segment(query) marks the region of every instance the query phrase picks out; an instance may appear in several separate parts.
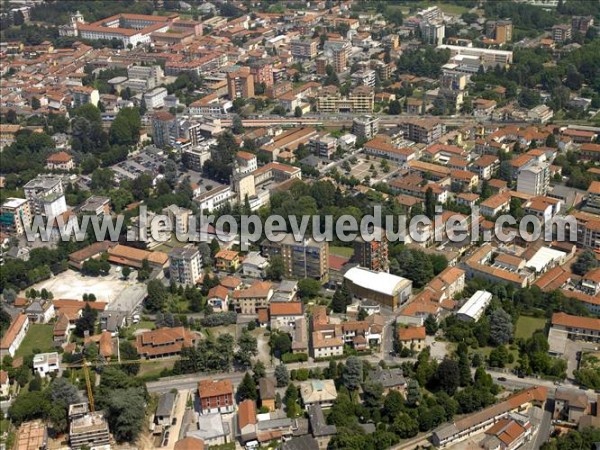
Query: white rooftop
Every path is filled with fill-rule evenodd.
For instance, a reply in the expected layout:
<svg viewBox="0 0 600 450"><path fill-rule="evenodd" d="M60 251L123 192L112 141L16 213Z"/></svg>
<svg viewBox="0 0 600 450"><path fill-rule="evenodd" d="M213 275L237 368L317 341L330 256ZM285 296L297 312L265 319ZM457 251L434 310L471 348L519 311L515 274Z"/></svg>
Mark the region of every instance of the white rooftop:
<svg viewBox="0 0 600 450"><path fill-rule="evenodd" d="M356 285L387 295L393 295L397 292L399 285L403 284L410 283L408 279L385 272L376 272L358 267L354 267L347 271L344 277Z"/></svg>
<svg viewBox="0 0 600 450"><path fill-rule="evenodd" d="M563 259L566 255L566 253L558 250L547 247L541 247L535 254L526 264L526 266L535 269L536 272L540 272L551 263L554 261Z"/></svg>
<svg viewBox="0 0 600 450"><path fill-rule="evenodd" d="M16 198L9 198L1 205L5 208L17 208L27 202L27 200L26 199Z"/></svg>
<svg viewBox="0 0 600 450"><path fill-rule="evenodd" d="M460 308L457 314L464 315L469 317L476 318L480 313L484 309L488 306L492 298L492 294L484 290L479 290Z"/></svg>

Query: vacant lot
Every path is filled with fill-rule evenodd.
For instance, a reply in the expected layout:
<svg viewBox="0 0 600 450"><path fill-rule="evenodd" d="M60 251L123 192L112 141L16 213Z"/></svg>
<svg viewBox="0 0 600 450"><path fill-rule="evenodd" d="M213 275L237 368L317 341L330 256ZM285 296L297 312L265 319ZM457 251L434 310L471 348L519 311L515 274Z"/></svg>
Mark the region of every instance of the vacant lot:
<svg viewBox="0 0 600 450"><path fill-rule="evenodd" d="M538 318L525 316L520 316L517 322L515 333L515 338L520 338L527 339L531 337L533 333L537 330L544 330L546 322L546 319L542 318Z"/></svg>
<svg viewBox="0 0 600 450"><path fill-rule="evenodd" d="M109 308L122 311L131 311L146 295L146 285L136 281L136 272L132 273L126 281L122 279L120 268L113 266L108 275L96 277L85 276L78 272L70 269L49 279L32 286L38 291L44 288L53 293L54 299L68 299L81 300L84 293L94 293L98 302L109 302Z"/></svg>
<svg viewBox="0 0 600 450"><path fill-rule="evenodd" d="M344 257L349 258L353 255L353 248L348 247L330 246L330 254L331 254Z"/></svg>
<svg viewBox="0 0 600 450"><path fill-rule="evenodd" d="M49 324L31 324L25 338L16 352L15 357L24 357L33 354L34 349L38 350L42 353L51 352L54 350L53 339L53 325Z"/></svg>

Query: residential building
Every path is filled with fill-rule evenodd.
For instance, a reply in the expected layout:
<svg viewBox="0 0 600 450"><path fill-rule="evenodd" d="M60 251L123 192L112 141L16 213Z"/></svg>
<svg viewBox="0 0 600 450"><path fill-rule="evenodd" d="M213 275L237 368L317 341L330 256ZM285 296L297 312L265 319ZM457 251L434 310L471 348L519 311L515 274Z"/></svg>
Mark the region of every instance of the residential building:
<svg viewBox="0 0 600 450"><path fill-rule="evenodd" d="M90 103L97 107L100 98L98 90L90 86L73 86L68 89L72 97L72 107L77 108L86 104Z"/></svg>
<svg viewBox="0 0 600 450"><path fill-rule="evenodd" d="M245 289L235 290L233 294L232 299L237 310L242 314L257 314L259 309L267 308L273 295L273 288L272 283L269 282L255 281L251 286Z"/></svg>
<svg viewBox="0 0 600 450"><path fill-rule="evenodd" d="M318 40L314 39L310 39L305 37L298 37L293 39L290 44L290 50L293 57L302 60L309 60L314 58L317 56L318 44Z"/></svg>
<svg viewBox="0 0 600 450"><path fill-rule="evenodd" d="M163 269L168 262L169 256L165 253L158 251L148 251L140 249L119 244L115 246L109 246L106 250L108 254L108 261L113 263L138 269L142 267L145 261L147 261L151 269Z"/></svg>
<svg viewBox="0 0 600 450"><path fill-rule="evenodd" d="M380 239L374 239L370 241L365 241L362 237L358 236L354 242L354 252L352 257L353 261L357 263L362 267L376 272L383 271L387 271L389 265L388 254L388 242L384 232L382 230Z"/></svg>
<svg viewBox="0 0 600 450"><path fill-rule="evenodd" d="M158 87L146 92L145 92L143 96L144 102L148 110L152 110L162 108L165 106L165 99L168 94L167 89L163 87Z"/></svg>
<svg viewBox="0 0 600 450"><path fill-rule="evenodd" d="M373 88L375 87L376 77L376 72L371 69L363 69L365 70L360 70L352 74L351 77L352 83L356 86L367 86Z"/></svg>
<svg viewBox="0 0 600 450"><path fill-rule="evenodd" d="M57 214L61 214L67 210L66 203L64 197L64 190L61 178L53 176L38 176L25 184L23 188L25 193L25 197L29 202L29 207L31 215L40 215L47 214L46 208L48 204L55 203L55 207L51 207L49 212Z"/></svg>
<svg viewBox="0 0 600 450"><path fill-rule="evenodd" d="M60 358L57 352L50 353L44 353L35 355L33 359L33 368L34 374L38 374L44 379L48 373L49 374L52 372L58 372L60 369Z"/></svg>
<svg viewBox="0 0 600 450"><path fill-rule="evenodd" d="M276 381L275 377L264 377L260 378L258 384L261 403L261 406L269 408L269 411L275 411L276 409L275 403L276 399Z"/></svg>
<svg viewBox="0 0 600 450"><path fill-rule="evenodd" d="M2 359L6 355L13 357L24 339L29 328L29 320L26 314L19 314L11 323L9 327L6 331L0 342L0 356Z"/></svg>
<svg viewBox="0 0 600 450"><path fill-rule="evenodd" d="M83 213L92 214L98 216L110 215L110 198L106 197L98 196L93 195L84 201L79 208L79 211Z"/></svg>
<svg viewBox="0 0 600 450"><path fill-rule="evenodd" d="M573 16L571 20L571 26L572 32L578 32L585 35L590 27L594 26L594 20L593 16Z"/></svg>
<svg viewBox="0 0 600 450"><path fill-rule="evenodd" d="M575 316L560 312L561 313L554 313L552 317L552 328L555 332L559 332L571 340L581 340L593 342L600 342L600 319Z"/></svg>
<svg viewBox="0 0 600 450"><path fill-rule="evenodd" d="M545 196L549 188L550 172L549 164L544 161L533 160L518 170L517 183L517 191L534 196Z"/></svg>
<svg viewBox="0 0 600 450"><path fill-rule="evenodd" d="M310 139L309 146L312 150L313 154L322 158L330 159L333 156L337 149L338 139L328 134L327 135L319 136Z"/></svg>
<svg viewBox="0 0 600 450"><path fill-rule="evenodd" d="M352 294L359 298L368 298L393 309L397 308L406 302L409 298L412 292L412 281L401 277L384 272L376 272L358 267L353 267L345 273L344 278L347 281Z"/></svg>
<svg viewBox="0 0 600 450"><path fill-rule="evenodd" d="M240 259L238 251L223 249L215 254L215 261L217 269L225 271L233 271L237 270L240 264Z"/></svg>
<svg viewBox="0 0 600 450"><path fill-rule="evenodd" d="M578 424L581 418L590 411L590 402L586 393L580 390L560 386L556 389L553 415L553 419L558 420L566 421L571 423Z"/></svg>
<svg viewBox="0 0 600 450"><path fill-rule="evenodd" d="M235 407L233 395L233 387L231 382L229 379L219 380L212 380L201 380L198 385L198 391L200 406L200 413L203 415L217 413L223 414L233 412Z"/></svg>
<svg viewBox="0 0 600 450"><path fill-rule="evenodd" d="M73 404L69 405L69 419L70 423L69 432L69 442L72 448L78 449L85 446L89 448L95 448L109 445L110 441L109 428L103 412L99 411L91 412L89 408L89 404L87 403Z"/></svg>
<svg viewBox="0 0 600 450"><path fill-rule="evenodd" d="M154 416L154 423L158 425L169 427L172 423L172 418L174 415L175 404L177 396L177 394L172 392L168 392L161 395L158 400L158 404Z"/></svg>
<svg viewBox="0 0 600 450"><path fill-rule="evenodd" d="M352 133L359 138L369 140L374 138L379 132L379 128L380 118L373 116L361 116L353 118L353 122Z"/></svg>
<svg viewBox="0 0 600 450"><path fill-rule="evenodd" d="M437 46L442 45L445 37L445 24L438 20L425 20L420 23L421 36L423 41L428 44Z"/></svg>
<svg viewBox="0 0 600 450"><path fill-rule="evenodd" d="M184 347L191 347L196 343L197 337L194 333L187 330L183 327L176 327L174 328L162 328L155 330L145 332L136 336L136 348L140 356L147 359L151 359L178 355Z"/></svg>
<svg viewBox="0 0 600 450"><path fill-rule="evenodd" d="M389 142L389 140L382 138L378 135L364 144L364 152L370 155L372 155L385 158L398 164L403 165L408 162L416 160L416 153L414 149L407 147L399 148Z"/></svg>
<svg viewBox="0 0 600 450"><path fill-rule="evenodd" d="M269 309L270 325L272 330L294 331L297 320L304 317L304 310L303 303L299 301L300 302L271 302L269 305Z"/></svg>
<svg viewBox="0 0 600 450"><path fill-rule="evenodd" d="M571 39L572 35L572 30L570 26L566 24L557 24L552 27L552 39L557 43L562 43Z"/></svg>
<svg viewBox="0 0 600 450"><path fill-rule="evenodd" d="M442 122L434 119L422 119L418 120L406 120L400 124L400 126L406 138L415 142L427 144L430 144L438 140L445 132L445 127Z"/></svg>
<svg viewBox="0 0 600 450"><path fill-rule="evenodd" d="M126 49L130 44L133 48L139 45L145 45L151 43L151 34L155 32L166 33L173 22L174 17L151 15L133 14L121 13L89 24L77 21L73 25L77 34L83 39L96 40L109 40L116 39L122 42L123 45Z"/></svg>
<svg viewBox="0 0 600 450"><path fill-rule="evenodd" d="M249 67L243 67L236 71L227 73L227 77L228 93L230 100L234 100L238 98L250 98L254 97L254 78Z"/></svg>
<svg viewBox="0 0 600 450"><path fill-rule="evenodd" d="M383 388L383 394L386 395L392 390L396 390L404 395L406 390L407 382L403 375L403 372L401 368L387 368L385 369L377 365L375 368L367 374L367 380L374 383L380 383Z"/></svg>
<svg viewBox="0 0 600 450"><path fill-rule="evenodd" d="M210 212L227 203L235 197L235 193L229 185L225 185L207 191L196 197L192 200L198 204L199 211L206 212Z"/></svg>
<svg viewBox="0 0 600 450"><path fill-rule="evenodd" d="M329 442L333 436L337 433L337 429L335 425L328 425L321 404L316 404L308 407L308 412L310 431L314 439L314 442L311 441L311 445L310 449L326 450ZM305 446L297 450L308 450ZM318 447L313 447L315 442Z"/></svg>
<svg viewBox="0 0 600 450"><path fill-rule="evenodd" d="M249 252L244 259L242 263L242 273L246 276L254 278L264 278L266 274L266 270L269 264L268 259L261 256L259 252Z"/></svg>
<svg viewBox="0 0 600 450"><path fill-rule="evenodd" d="M334 381L330 379L325 379L323 380L311 380L300 383L300 392L303 403L307 411L308 411L311 406L318 405L322 408L330 408L337 397L337 392Z"/></svg>
<svg viewBox="0 0 600 450"><path fill-rule="evenodd" d="M545 105L539 105L528 111L527 115L528 119L535 123L546 124L554 116L554 112L549 106Z"/></svg>
<svg viewBox="0 0 600 450"><path fill-rule="evenodd" d="M69 171L74 169L75 165L73 157L69 154L63 151L51 154L46 160L46 167L48 170L52 170Z"/></svg>
<svg viewBox="0 0 600 450"><path fill-rule="evenodd" d="M31 302L24 311L27 315L31 323L47 323L55 317L55 309L53 304L51 300L47 300L39 299Z"/></svg>
<svg viewBox="0 0 600 450"><path fill-rule="evenodd" d="M492 299L492 293L483 290L479 290L469 298L462 307L458 311L456 316L462 320L477 322L481 318Z"/></svg>
<svg viewBox="0 0 600 450"><path fill-rule="evenodd" d="M424 326L410 326L408 327L402 327L398 328L397 333L397 337L398 341L402 346L411 350L418 353L422 350L425 346L426 331Z"/></svg>
<svg viewBox="0 0 600 450"><path fill-rule="evenodd" d="M152 119L153 141L156 146L160 148L164 148L172 145L175 140L178 136L177 127L177 122L175 116L166 111L160 111L152 114Z"/></svg>
<svg viewBox="0 0 600 450"><path fill-rule="evenodd" d="M219 285L210 289L207 295L207 304L216 312L224 312L228 310L229 290L225 286Z"/></svg>
<svg viewBox="0 0 600 450"><path fill-rule="evenodd" d="M367 86L359 86L353 89L348 96L342 96L340 92L334 86L331 90L329 86L323 89L323 93L317 98L317 110L322 113L342 113L346 112L359 113L372 113L374 106L374 94L373 89Z"/></svg>
<svg viewBox="0 0 600 450"><path fill-rule="evenodd" d="M249 441L256 440L257 434L257 414L255 401L251 399L246 399L238 404L237 419L237 427L236 434L239 438L242 444L244 444Z"/></svg>
<svg viewBox="0 0 600 450"><path fill-rule="evenodd" d="M600 293L600 268L596 268L589 271L582 277L581 282L581 290L587 294L593 296L598 296Z"/></svg>
<svg viewBox="0 0 600 450"><path fill-rule="evenodd" d="M434 430L431 439L433 444L437 447L445 447L464 440L470 436L489 427L506 418L513 412L520 412L526 410L530 405L542 406L545 402L547 398L547 387L536 386L512 395L505 400L489 407L448 424L442 425Z"/></svg>
<svg viewBox="0 0 600 450"><path fill-rule="evenodd" d="M533 428L528 417L520 414L510 414L509 417L502 419L485 431L485 438L480 442L480 446L486 450L514 450L520 447L531 437Z"/></svg>
<svg viewBox="0 0 600 450"><path fill-rule="evenodd" d="M30 226L32 219L30 211L30 203L25 199L15 198L7 198L0 208L0 229L5 232L12 234L21 235L25 232L25 226Z"/></svg>
<svg viewBox="0 0 600 450"><path fill-rule="evenodd" d="M328 241L318 242L311 238L298 240L291 234L287 234L281 242L267 243L263 242L262 248L265 255L269 257L276 255L281 255L284 263L286 278L294 278L298 279L307 278L312 278L321 281L326 281L328 276L328 264L329 252Z"/></svg>
<svg viewBox="0 0 600 450"><path fill-rule="evenodd" d="M494 20L486 22L486 33L487 37L493 40L492 44L501 45L512 41L513 25L511 19L506 19L504 20Z"/></svg>
<svg viewBox="0 0 600 450"><path fill-rule="evenodd" d="M510 200L511 198L509 193L503 192L494 195L483 201L480 205L480 211L483 216L492 218L503 212L509 211L510 205Z"/></svg>
<svg viewBox="0 0 600 450"><path fill-rule="evenodd" d="M200 278L202 273L202 259L199 250L193 246L186 247L174 247L169 254L169 269L171 281L186 286L194 286Z"/></svg>

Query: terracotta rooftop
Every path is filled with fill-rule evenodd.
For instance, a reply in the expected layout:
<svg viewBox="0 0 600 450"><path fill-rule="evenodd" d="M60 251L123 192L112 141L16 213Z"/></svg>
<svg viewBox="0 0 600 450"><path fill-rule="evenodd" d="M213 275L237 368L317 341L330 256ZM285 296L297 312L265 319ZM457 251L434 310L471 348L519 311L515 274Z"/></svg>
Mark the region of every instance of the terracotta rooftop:
<svg viewBox="0 0 600 450"><path fill-rule="evenodd" d="M552 317L552 325L557 325L566 327L571 328L578 328L582 329L600 331L600 319L594 318L574 316L561 312L557 313L554 313Z"/></svg>
<svg viewBox="0 0 600 450"><path fill-rule="evenodd" d="M276 316L280 316L303 315L303 302L274 302L269 305L269 311L271 317Z"/></svg>
<svg viewBox="0 0 600 450"><path fill-rule="evenodd" d="M424 340L426 336L426 332L425 327L421 326L420 327L416 327L398 328L398 337L400 341Z"/></svg>
<svg viewBox="0 0 600 450"><path fill-rule="evenodd" d="M19 333L22 329L28 319L26 314L19 314L17 318L12 321L9 327L3 337L0 343L0 349L8 349L13 343L15 339Z"/></svg>
<svg viewBox="0 0 600 450"><path fill-rule="evenodd" d="M198 390L200 398L206 398L225 395L229 395L233 393L233 387L231 382L228 378L223 380L201 380L198 385Z"/></svg>
<svg viewBox="0 0 600 450"><path fill-rule="evenodd" d="M256 409L256 405L254 401L255 400L247 399L238 404L238 421L240 429L242 429L246 426L250 424L257 424Z"/></svg>

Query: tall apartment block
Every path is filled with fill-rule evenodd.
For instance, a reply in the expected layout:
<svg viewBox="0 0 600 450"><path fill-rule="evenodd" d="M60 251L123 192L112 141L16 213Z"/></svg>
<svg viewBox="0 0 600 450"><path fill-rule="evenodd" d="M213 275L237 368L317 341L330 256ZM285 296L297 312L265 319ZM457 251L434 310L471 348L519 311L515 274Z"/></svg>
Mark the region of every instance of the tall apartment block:
<svg viewBox="0 0 600 450"><path fill-rule="evenodd" d="M61 214L67 210L66 200L65 202L63 183L60 177L46 176L39 176L25 184L24 188L25 196L29 203L30 213L34 215L44 215L48 217L55 217Z"/></svg>
<svg viewBox="0 0 600 450"><path fill-rule="evenodd" d="M354 254L352 259L362 267L366 268L373 271L387 271L389 267L388 252L388 243L383 230L382 235L380 240L365 241L362 237L358 237L354 242Z"/></svg>
<svg viewBox="0 0 600 450"><path fill-rule="evenodd" d="M380 121L379 117L375 117L366 115L368 116L355 117L353 120L353 124L352 133L356 135L359 138L363 138L369 140L378 134Z"/></svg>
<svg viewBox="0 0 600 450"><path fill-rule="evenodd" d="M199 251L194 247L177 247L172 249L169 254L170 268L169 267L171 281L186 286L194 286L200 277L202 270L202 259Z"/></svg>
<svg viewBox="0 0 600 450"><path fill-rule="evenodd" d="M306 238L299 242L295 238L292 234L288 234L281 242L276 242L264 241L262 244L262 250L265 255L271 257L278 255L282 257L285 270L285 276L291 278L311 278L324 282L328 280L329 260L329 247L328 242L318 242L311 238Z"/></svg>
<svg viewBox="0 0 600 450"><path fill-rule="evenodd" d="M291 53L293 57L302 60L309 60L315 58L317 55L318 45L318 41L314 39L298 37L291 40Z"/></svg>
<svg viewBox="0 0 600 450"><path fill-rule="evenodd" d="M255 93L254 88L254 78L249 67L243 67L234 72L229 72L227 76L228 94L231 100L235 100L237 98L249 98L254 97Z"/></svg>
<svg viewBox="0 0 600 450"><path fill-rule="evenodd" d="M163 148L169 145L177 138L178 133L176 117L165 111L159 111L153 114L152 119L153 140L155 145L160 148Z"/></svg>
<svg viewBox="0 0 600 450"><path fill-rule="evenodd" d="M71 447L75 449L79 449L83 447L92 448L103 446L108 446L110 442L109 429L105 418L103 412L90 412L88 402L85 403L73 404L69 406L69 418L70 422L69 439Z"/></svg>
<svg viewBox="0 0 600 450"><path fill-rule="evenodd" d="M2 205L0 208L0 229L12 234L21 235L24 233L24 226L31 223L31 216L29 203L26 199L16 198L8 198Z"/></svg>

